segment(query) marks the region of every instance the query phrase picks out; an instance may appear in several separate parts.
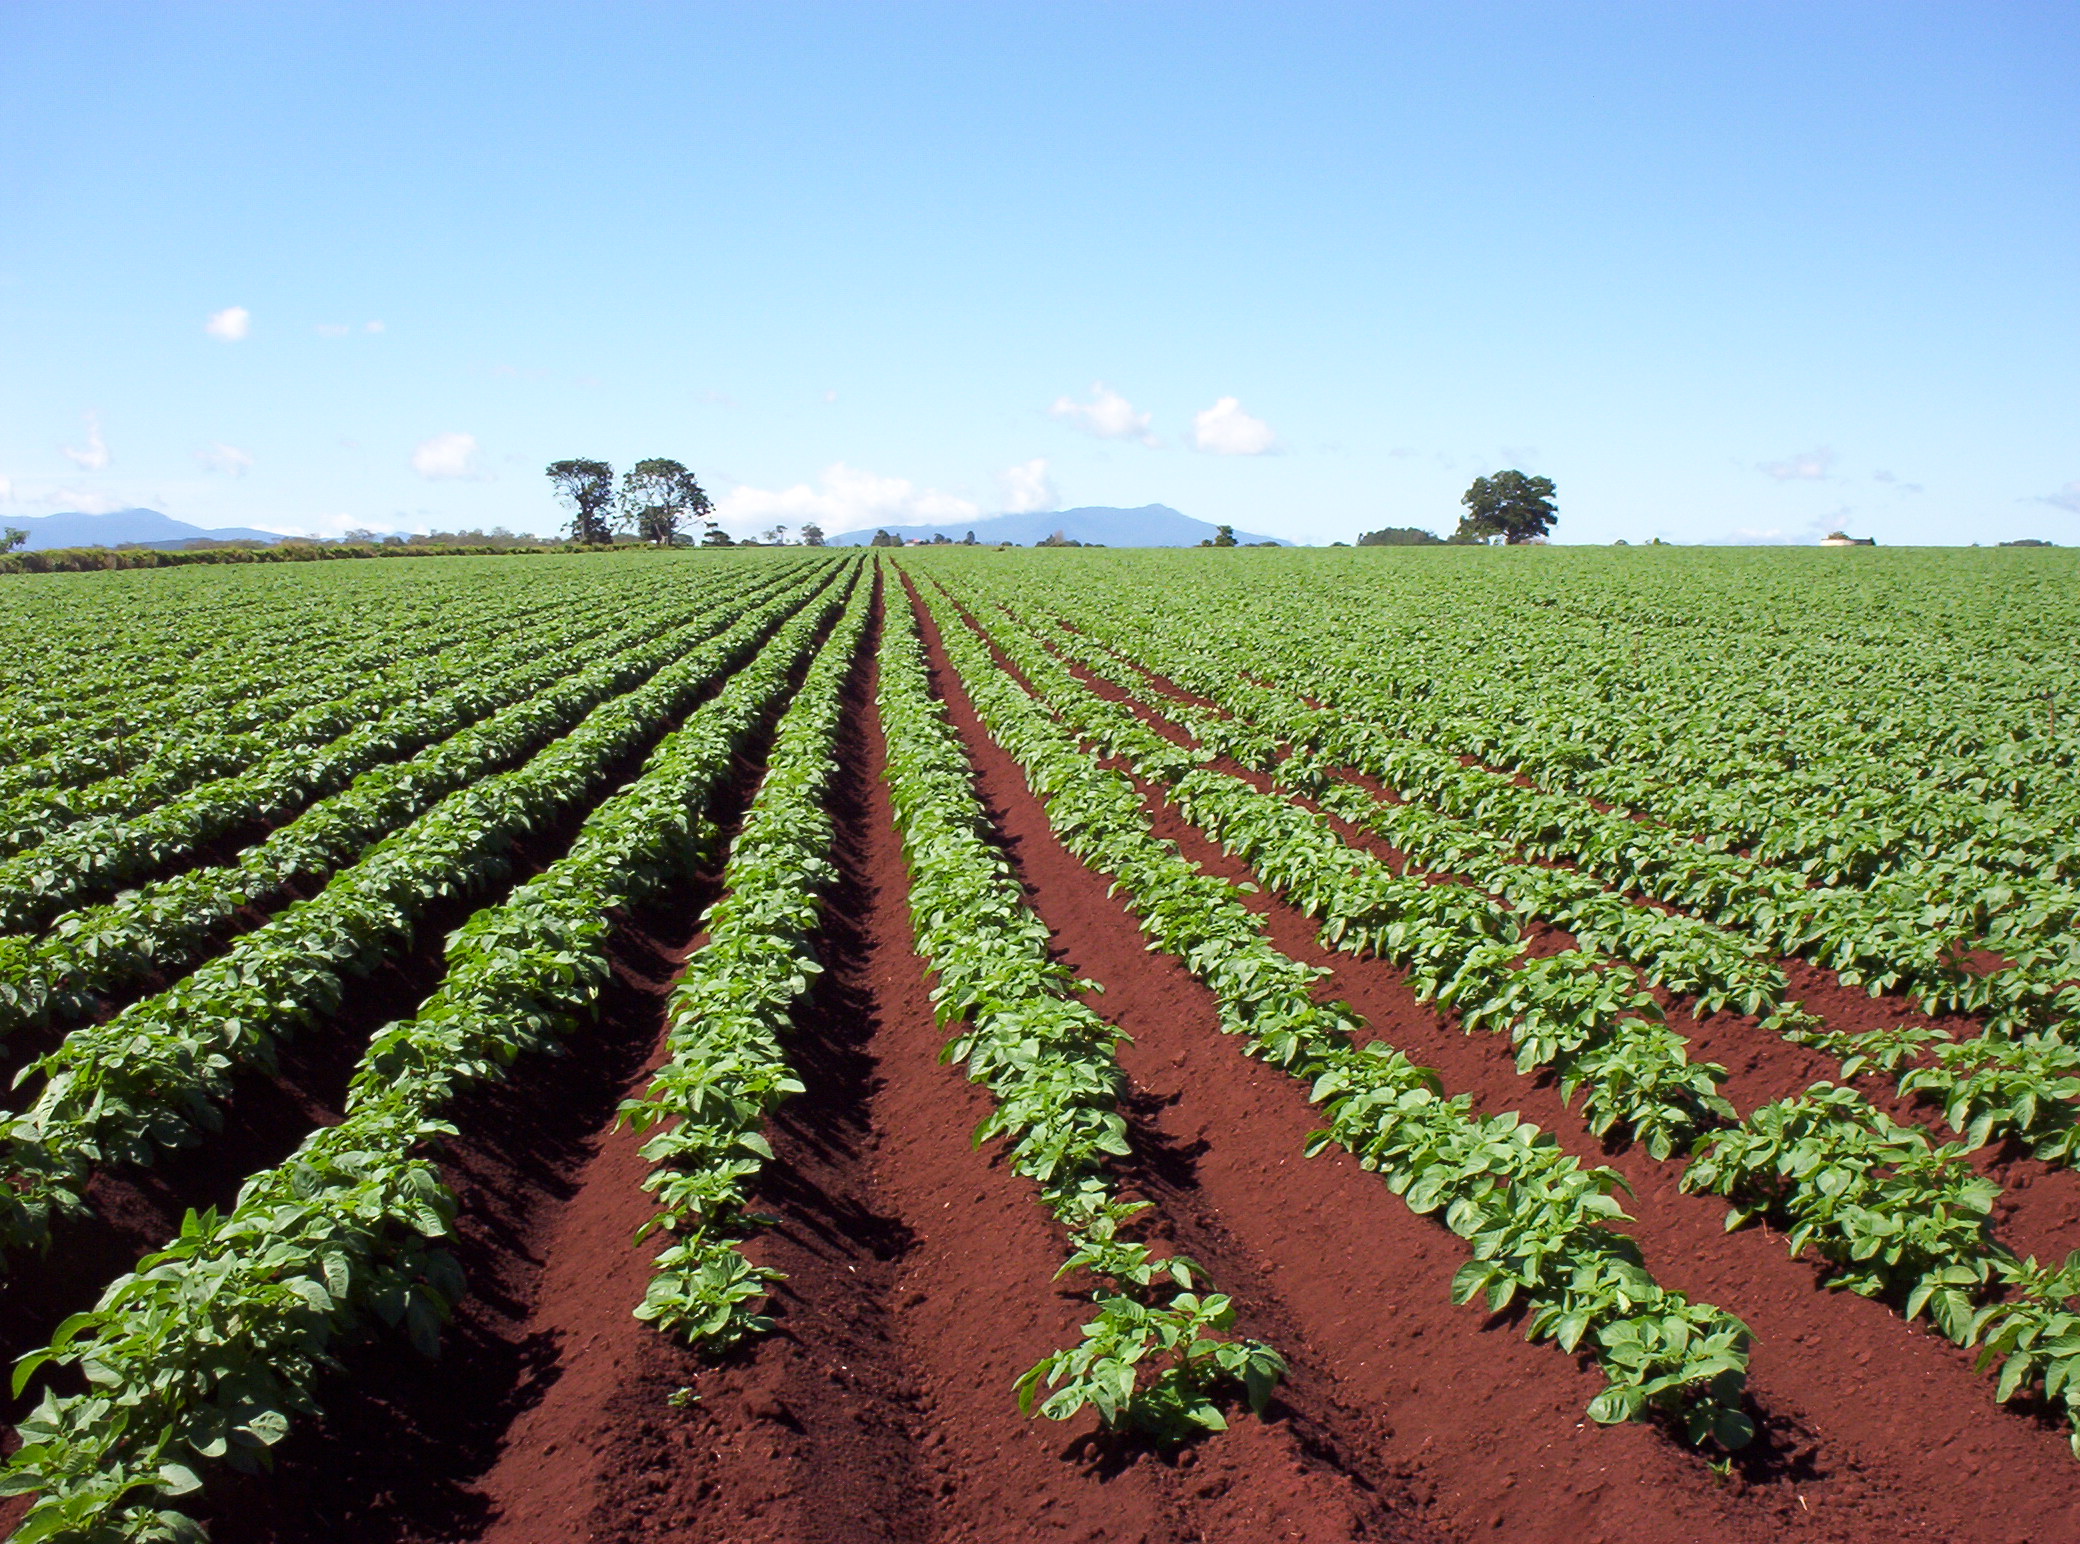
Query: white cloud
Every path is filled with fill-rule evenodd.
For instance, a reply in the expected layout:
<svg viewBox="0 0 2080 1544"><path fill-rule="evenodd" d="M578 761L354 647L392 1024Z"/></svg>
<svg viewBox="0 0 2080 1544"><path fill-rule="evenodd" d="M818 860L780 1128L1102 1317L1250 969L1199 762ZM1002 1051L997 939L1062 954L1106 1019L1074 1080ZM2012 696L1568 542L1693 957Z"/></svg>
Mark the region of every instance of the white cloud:
<svg viewBox="0 0 2080 1544"><path fill-rule="evenodd" d="M228 342L241 341L249 335L251 316L247 307L233 306L212 314L205 324L205 332L209 335Z"/></svg>
<svg viewBox="0 0 2080 1544"><path fill-rule="evenodd" d="M335 338L347 336L352 330L351 326L347 324L328 324L323 323L314 325L314 331L322 337Z"/></svg>
<svg viewBox="0 0 2080 1544"><path fill-rule="evenodd" d="M194 454L196 459L203 469L241 478L254 465L254 458L249 452L221 442L216 442Z"/></svg>
<svg viewBox="0 0 2080 1544"><path fill-rule="evenodd" d="M13 486L10 479L4 476L0 476L0 502L13 502Z"/></svg>
<svg viewBox="0 0 2080 1544"><path fill-rule="evenodd" d="M2080 481L2067 482L2058 492L2039 497L2036 501L2074 513L2080 513Z"/></svg>
<svg viewBox="0 0 2080 1544"><path fill-rule="evenodd" d="M1060 498L1048 472L1048 461L1044 458L1036 458L1027 462L1015 465L998 474L998 480L1004 491L1004 511L1011 513L1021 513L1050 511L1059 508Z"/></svg>
<svg viewBox="0 0 2080 1544"><path fill-rule="evenodd" d="M740 485L717 501L718 520L746 532L783 520L794 526L812 520L830 534L876 525L929 523L974 519L980 507L968 499L932 489L920 489L908 479L880 475L838 462L822 472L818 489L802 483L778 492Z"/></svg>
<svg viewBox="0 0 2080 1544"><path fill-rule="evenodd" d="M1277 448L1277 436L1267 423L1242 411L1237 397L1220 398L1213 406L1193 416L1193 443L1199 450L1222 455L1255 455L1273 453Z"/></svg>
<svg viewBox="0 0 2080 1544"><path fill-rule="evenodd" d="M1093 382L1090 402L1079 403L1066 396L1061 397L1048 409L1049 415L1099 438L1137 440L1146 446L1158 443L1150 431L1152 414L1137 411L1128 400L1101 382Z"/></svg>
<svg viewBox="0 0 2080 1544"><path fill-rule="evenodd" d="M97 472L106 468L112 459L102 436L97 413L90 412L85 415L87 426L87 443L83 446L70 446L60 447L64 456L83 469Z"/></svg>
<svg viewBox="0 0 2080 1544"><path fill-rule="evenodd" d="M1758 469L1776 481L1806 480L1826 480L1837 458L1831 449L1823 446L1812 451L1794 454L1782 460L1757 464Z"/></svg>
<svg viewBox="0 0 2080 1544"><path fill-rule="evenodd" d="M417 446L410 459L413 470L427 480L470 479L479 476L475 461L478 445L474 436L466 433L448 432L435 435Z"/></svg>
<svg viewBox="0 0 2080 1544"><path fill-rule="evenodd" d="M370 334L379 334L386 332L386 324L378 319L364 322L363 331Z"/></svg>

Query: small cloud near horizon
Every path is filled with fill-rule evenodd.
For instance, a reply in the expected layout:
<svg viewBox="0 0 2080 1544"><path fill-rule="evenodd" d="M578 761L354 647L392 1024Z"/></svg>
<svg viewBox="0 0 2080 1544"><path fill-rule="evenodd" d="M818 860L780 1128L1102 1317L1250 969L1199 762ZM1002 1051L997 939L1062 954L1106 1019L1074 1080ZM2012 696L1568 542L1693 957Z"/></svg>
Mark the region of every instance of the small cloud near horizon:
<svg viewBox="0 0 2080 1544"><path fill-rule="evenodd" d="M2039 496L2029 501L2048 505L2072 513L2080 513L2080 479L2066 483L2060 490L2051 494Z"/></svg>
<svg viewBox="0 0 2080 1544"><path fill-rule="evenodd" d="M472 480L482 476L475 463L479 443L473 435L457 432L444 432L421 442L412 453L410 461L413 470L426 480Z"/></svg>
<svg viewBox="0 0 2080 1544"><path fill-rule="evenodd" d="M1757 463L1757 469L1776 481L1811 480L1827 480L1837 457L1831 448L1823 446L1808 452L1797 453L1778 461Z"/></svg>
<svg viewBox="0 0 2080 1544"><path fill-rule="evenodd" d="M1151 432L1152 414L1138 410L1122 395L1100 382L1094 382L1090 389L1090 401L1081 403L1064 394L1047 411L1050 416L1097 438L1134 440L1153 448L1159 443Z"/></svg>
<svg viewBox="0 0 2080 1544"><path fill-rule="evenodd" d="M1200 451L1222 455L1259 455L1277 453L1278 437L1268 423L1245 412L1235 396L1219 398L1214 405L1193 416L1193 444Z"/></svg>
<svg viewBox="0 0 2080 1544"><path fill-rule="evenodd" d="M223 341L234 342L243 340L249 336L251 317L249 310L242 306L231 306L210 315L205 324L204 330L209 335Z"/></svg>

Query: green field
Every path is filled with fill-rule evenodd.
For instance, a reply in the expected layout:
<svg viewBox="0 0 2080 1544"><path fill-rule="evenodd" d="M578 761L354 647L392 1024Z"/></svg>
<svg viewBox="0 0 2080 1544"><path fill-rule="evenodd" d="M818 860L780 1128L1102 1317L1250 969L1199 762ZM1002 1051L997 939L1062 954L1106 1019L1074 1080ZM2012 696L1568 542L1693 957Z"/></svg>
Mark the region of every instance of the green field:
<svg viewBox="0 0 2080 1544"><path fill-rule="evenodd" d="M1057 550L934 547L543 554L0 576L0 1050L16 1083L0 1117L0 1277L20 1428L3 1478L22 1539L500 1538L1011 1538L1077 1516L1089 1535L1309 1537L2074 1537L2080 1507L2080 1085L2080 559L2059 550L1508 548ZM1928 1455L1957 1442L1972 1462L1933 1485ZM1611 1465L1633 1477L1623 1509L1595 1502ZM1227 1511L1179 1479L1187 1452Z"/></svg>

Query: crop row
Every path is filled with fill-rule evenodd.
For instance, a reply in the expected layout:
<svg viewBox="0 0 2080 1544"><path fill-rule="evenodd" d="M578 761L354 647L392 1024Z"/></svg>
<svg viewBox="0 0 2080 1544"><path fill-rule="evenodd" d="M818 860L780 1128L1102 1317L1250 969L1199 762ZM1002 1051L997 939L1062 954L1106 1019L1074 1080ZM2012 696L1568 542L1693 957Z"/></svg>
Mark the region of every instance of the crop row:
<svg viewBox="0 0 2080 1544"><path fill-rule="evenodd" d="M1583 992L1557 992L1542 960L1512 970L1478 958L1479 939L1463 933L1454 946L1422 935L1437 917L1410 880L1396 894L1365 855L1343 846L1314 818L1241 782L1191 767L1191 760L1116 704L1098 702L1029 638L1001 632L999 642L1073 726L1170 789L1177 807L1300 909L1325 921L1324 943L1381 953L1405 966L1418 993L1456 1004L1467 1027L1512 1020L1522 1071L1554 1046L1567 1058L1571 1041L1605 1051L1589 1068L1561 1064L1563 1096L1587 1083L1592 1132L1611 1124L1595 1107L1600 1083L1608 1100L1663 1104L1648 1144L1659 1158L1677 1145L1653 1140L1687 1124L1685 1147L1699 1154L1683 1175L1683 1188L1735 1197L1729 1228L1762 1214L1786 1226L1794 1255L1809 1245L1835 1268L1830 1285L1895 1302L1909 1318L1925 1313L1958 1344L2008 1347L2015 1355L1995 1394L2002 1401L2041 1382L2047 1398L2063 1399L2070 1371L2056 1339L2070 1319L2065 1299L2080 1276L2080 1256L2052 1273L2010 1255L1993 1234L1989 1218L2000 1189L1971 1170L1961 1146L1933 1144L1920 1130L1896 1124L1857 1093L1822 1083L1798 1096L1763 1106L1736 1126L1723 1100L1685 1110L1689 1090L1667 1075L1680 1053L1656 1062L1656 1038L1637 1021L1612 1023L1610 1006ZM2007 1285L2005 1307L1989 1306L1989 1287ZM1437 966L1456 957L1466 962L1449 978ZM1636 1132L1644 1126L1636 1107L1629 1113Z"/></svg>
<svg viewBox="0 0 2080 1544"><path fill-rule="evenodd" d="M1131 1234L1147 1204L1122 1198L1111 1166L1134 1151L1118 1103L1127 1083L1113 1055L1122 1032L1073 995L1088 986L1049 954L1049 929L1024 902L1022 882L992 837L961 743L930 690L922 647L908 606L890 605L880 651L879 707L888 749L888 782L910 878L908 902L917 949L937 978L932 995L939 1023L958 1025L944 1055L987 1089L995 1105L975 1139L1004 1138L1013 1170L1038 1185L1043 1203L1068 1235L1071 1250L1061 1273L1083 1270L1097 1279L1096 1312L1078 1344L1045 1358L1019 1381L1020 1401L1029 1411L1048 1387L1042 1411L1062 1420L1093 1404L1106 1424L1145 1430L1167 1439L1226 1425L1216 1399L1224 1383L1240 1382L1259 1413L1284 1368L1283 1358L1263 1343L1219 1338L1234 1322L1234 1305L1225 1295L1207 1291L1203 1267L1180 1255L1159 1256Z"/></svg>
<svg viewBox="0 0 2080 1544"><path fill-rule="evenodd" d="M509 704L405 761L379 765L361 774L343 791L317 802L227 865L194 868L102 904L66 913L41 937L0 936L0 1037L26 1024L84 1014L101 998L140 980L150 971L172 974L201 958L232 925L242 907L272 910L301 886L325 879L367 846L428 809L434 802L514 763L570 729L599 704L636 686L733 619L731 610L758 598L754 586L726 606L714 601L701 621L673 626L673 613L655 614L601 640L598 662L580 669L584 657L521 670L495 684Z"/></svg>
<svg viewBox="0 0 2080 1544"><path fill-rule="evenodd" d="M2080 1090L2080 1050L2071 1027L2080 1017L2080 985L2066 979L2064 964L1978 973L1960 964L1953 946L1896 920L1873 919L1871 899L1857 892L1819 889L1735 855L1710 853L1672 833L1498 775L1235 675L1160 640L1147 640L1149 666L1219 705L1232 720L1170 702L1164 708L1231 753L1254 758L1340 816L1386 837L1416 860L1465 873L1533 914L1540 914L1637 963L1658 983L1758 1013L1811 1046L1868 1061L1869 1039L1815 1032L1784 1006L1776 972L1727 932L1732 925L1835 968L1848 984L1919 989L1930 1012L1977 1009L1989 1016L1988 1032L1956 1045L1928 1033L1908 1042L1886 1031L1888 1069L1899 1061L1898 1047L1927 1050L1929 1059L1901 1076L1901 1095L1928 1094L1972 1148L2008 1136L2029 1143L2041 1159L2068 1165L2080 1157L2080 1125L2071 1100ZM1660 914L1588 883L1579 873L1531 865L1512 856L1526 852L1565 860L1667 902L1704 907L1720 920ZM1384 780L1410 802L1386 803L1320 774L1321 765L1341 763ZM1102 667L1103 654L1086 634L1057 633L1063 646ZM1278 744L1299 747L1300 755L1278 761Z"/></svg>
<svg viewBox="0 0 2080 1544"><path fill-rule="evenodd" d="M89 742L96 754L119 756L119 774L77 786L64 786L52 757L9 768L3 783L22 787L0 811L0 854L33 847L76 821L94 817L118 819L143 813L196 785L234 776L281 752L324 745L393 707L508 673L516 667L589 651L591 637L627 611L597 595L592 604L563 608L519 640L490 626L433 657L373 671L351 659L308 686L316 699L300 706L274 695L253 704L249 723L234 728L234 715L212 710L198 720L206 730L161 735L156 744L128 745L116 737Z"/></svg>
<svg viewBox="0 0 2080 1544"><path fill-rule="evenodd" d="M106 890L188 858L208 842L259 822L282 818L341 788L368 768L405 757L513 699L511 683L496 675L466 682L423 702L409 702L331 742L279 752L241 775L206 784L133 820L83 820L43 843L0 864L0 925L12 931L41 924L96 890Z"/></svg>
<svg viewBox="0 0 2080 1544"><path fill-rule="evenodd" d="M1079 857L1110 876L1156 948L1173 955L1214 992L1224 1030L1247 1037L1253 1052L1305 1081L1328 1121L1309 1151L1340 1144L1420 1213L1438 1212L1474 1253L1455 1281L1456 1301L1483 1296L1493 1312L1525 1302L1530 1335L1594 1357L1611 1384L1589 1407L1598 1421L1627 1420L1655 1407L1680 1412L1690 1438L1742 1446L1753 1426L1738 1406L1747 1364L1747 1330L1730 1313L1661 1287L1646 1269L1636 1243L1614 1226L1625 1217L1613 1194L1623 1183L1609 1168L1586 1170L1539 1129L1510 1114L1477 1120L1466 1096L1446 1099L1433 1075L1381 1041L1352 1042L1358 1023L1346 1006L1315 1003L1310 988L1326 973L1277 952L1233 885L1198 872L1171 844L1158 840L1134 784L1099 765L988 654L947 603L930 597L946 648L988 730L1022 766L1058 837Z"/></svg>
<svg viewBox="0 0 2080 1544"><path fill-rule="evenodd" d="M761 1131L766 1114L802 1088L783 1051L795 1011L823 970L812 941L838 873L831 857L836 828L829 810L845 684L854 672L871 611L872 583L862 581L776 728L763 777L723 870L723 894L702 921L707 941L690 957L668 1000L664 1059L642 1095L624 1102L619 1118L647 1137L640 1154L653 1168L644 1182L658 1209L637 1239L662 1232L667 1238L637 1317L712 1352L771 1327L758 1310L776 1273L751 1263L740 1250L755 1224L746 1210L750 1184L772 1152Z"/></svg>
<svg viewBox="0 0 2080 1544"><path fill-rule="evenodd" d="M592 1009L607 975L608 916L689 871L715 834L704 814L730 774L731 760L771 712L841 600L829 589L652 753L636 781L592 810L567 854L451 936L442 986L411 1017L374 1038L353 1080L342 1122L312 1134L286 1163L250 1178L231 1212L189 1217L178 1240L118 1281L17 1370L17 1388L49 1364L84 1370L85 1392L44 1394L0 1480L0 1492L37 1495L17 1540L173 1541L199 1537L194 1521L166 1503L196 1490L209 1462L253 1468L314 1404L312 1386L347 1331L373 1324L403 1325L426 1351L463 1284L438 1242L450 1231L455 1205L426 1146L454 1132L441 1115L462 1088L497 1077L521 1054L556 1046Z"/></svg>
<svg viewBox="0 0 2080 1544"><path fill-rule="evenodd" d="M758 651L776 626L805 602L799 590L765 603L634 690L593 709L579 726L523 765L452 794L334 878L311 900L295 904L166 992L129 1007L104 1024L82 1027L33 1067L46 1079L32 1107L0 1124L0 1170L9 1186L0 1196L0 1239L12 1247L44 1240L54 1211L82 1207L86 1179L97 1166L150 1160L155 1150L192 1141L217 1121L216 1104L242 1067L271 1067L277 1037L338 1007L346 973L366 971L409 938L419 916L440 897L478 893L504 872L513 840L591 802L618 762L656 739L659 727L686 710ZM809 583L823 585L828 568Z"/></svg>

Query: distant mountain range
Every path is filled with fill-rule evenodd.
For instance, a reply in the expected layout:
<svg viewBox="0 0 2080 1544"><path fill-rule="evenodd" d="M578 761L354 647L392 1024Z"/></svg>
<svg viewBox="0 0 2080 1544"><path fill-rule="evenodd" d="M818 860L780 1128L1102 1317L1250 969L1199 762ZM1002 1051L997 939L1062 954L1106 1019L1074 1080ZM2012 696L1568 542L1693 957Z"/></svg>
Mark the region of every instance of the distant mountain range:
<svg viewBox="0 0 2080 1544"><path fill-rule="evenodd" d="M929 540L937 534L959 543L971 530L978 544L1011 543L1031 545L1058 531L1071 540L1114 547L1163 547L1194 546L1215 536L1217 527L1158 503L1131 509L1092 506L1048 513L1006 514L962 522L922 525L892 525L879 527L897 538ZM870 543L876 527L831 536L832 545L858 546ZM1238 544L1277 539L1238 529L1234 534Z"/></svg>
<svg viewBox="0 0 2080 1544"><path fill-rule="evenodd" d="M176 548L198 539L222 541L245 540L272 543L285 539L280 533L247 528L205 529L142 507L105 514L60 513L42 517L7 517L0 523L29 531L26 550L92 546L111 547L128 543L157 547Z"/></svg>

